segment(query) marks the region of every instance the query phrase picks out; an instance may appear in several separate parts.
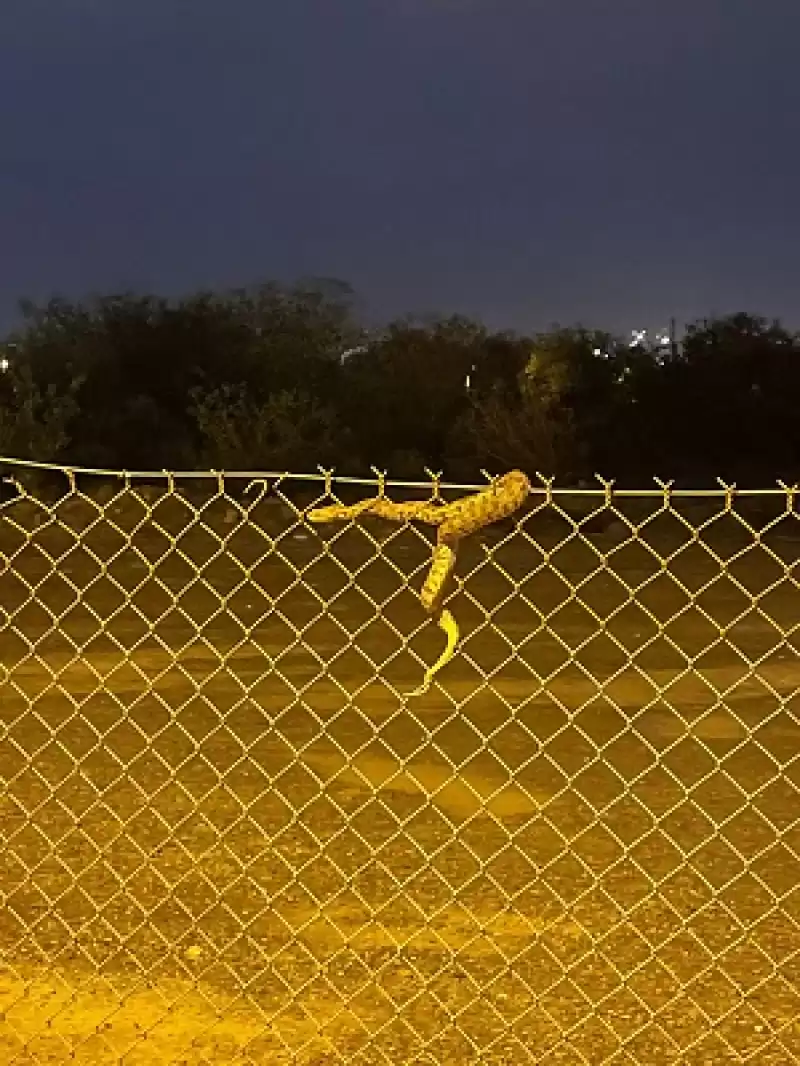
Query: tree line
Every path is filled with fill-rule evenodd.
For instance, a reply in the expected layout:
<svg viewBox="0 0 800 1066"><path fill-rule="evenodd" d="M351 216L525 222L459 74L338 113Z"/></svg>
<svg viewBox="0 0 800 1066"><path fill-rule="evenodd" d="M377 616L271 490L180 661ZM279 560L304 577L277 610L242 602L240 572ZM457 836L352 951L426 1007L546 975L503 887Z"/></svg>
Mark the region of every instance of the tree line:
<svg viewBox="0 0 800 1066"><path fill-rule="evenodd" d="M379 329L367 329L359 319L351 289L338 281L314 281L285 287L274 283L225 292L201 292L176 300L132 293L21 305L22 323L0 347L0 456L110 469L316 470L319 465L355 475L377 467L396 477L422 478L426 467L458 480L517 467L571 484L598 473L621 484L651 483L653 475L698 487L719 478L742 485L798 480L800 469L800 337L778 323L745 312L690 324L679 345L655 346L586 327L558 327L533 335L493 329L463 316L396 320Z"/></svg>

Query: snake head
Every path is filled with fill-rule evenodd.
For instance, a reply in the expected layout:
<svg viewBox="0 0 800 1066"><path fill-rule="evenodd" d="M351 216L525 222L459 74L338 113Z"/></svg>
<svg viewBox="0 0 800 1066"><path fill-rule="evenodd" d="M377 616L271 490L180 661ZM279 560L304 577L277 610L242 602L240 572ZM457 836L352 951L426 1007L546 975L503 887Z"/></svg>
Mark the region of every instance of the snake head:
<svg viewBox="0 0 800 1066"><path fill-rule="evenodd" d="M321 524L337 520L341 517L341 507L337 505L332 505L327 507L323 507L313 508L305 513L303 517L313 524Z"/></svg>

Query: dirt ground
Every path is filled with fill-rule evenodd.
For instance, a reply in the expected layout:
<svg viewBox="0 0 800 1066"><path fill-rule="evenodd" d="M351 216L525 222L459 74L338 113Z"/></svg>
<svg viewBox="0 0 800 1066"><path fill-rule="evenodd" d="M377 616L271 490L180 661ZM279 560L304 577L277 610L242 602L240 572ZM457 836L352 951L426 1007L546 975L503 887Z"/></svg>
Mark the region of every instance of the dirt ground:
<svg viewBox="0 0 800 1066"><path fill-rule="evenodd" d="M463 546L451 606L463 632L458 654L425 696L406 699L444 642L416 599L430 554L428 535L378 524L311 531L280 506L211 499L199 513L176 499L127 495L101 506L73 498L48 511L27 503L0 511L0 893L0 1062L11 1064L359 1064L699 1064L796 1062L800 1043L800 666L798 662L798 524L794 515L764 531L729 514L702 527L705 517L635 513L636 536L619 523L579 526L549 507Z"/></svg>

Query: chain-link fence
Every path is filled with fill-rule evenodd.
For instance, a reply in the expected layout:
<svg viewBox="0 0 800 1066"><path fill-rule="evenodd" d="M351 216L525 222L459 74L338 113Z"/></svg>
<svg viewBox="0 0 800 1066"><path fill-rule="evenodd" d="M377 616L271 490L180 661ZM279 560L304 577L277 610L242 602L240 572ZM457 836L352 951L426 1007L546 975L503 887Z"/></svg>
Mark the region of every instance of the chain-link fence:
<svg viewBox="0 0 800 1066"><path fill-rule="evenodd" d="M44 470L4 462L22 494L0 506L0 964L0 1062L11 1064L470 1064L781 1064L800 1061L800 667L798 663L800 525L794 491L681 493L660 485L643 493L535 487L523 512L464 541L448 605L462 630L456 654L423 696L408 698L444 639L418 602L434 539L430 528L365 519L312 527L309 507L385 493L395 499L456 498L471 488L249 475L126 475Z"/></svg>

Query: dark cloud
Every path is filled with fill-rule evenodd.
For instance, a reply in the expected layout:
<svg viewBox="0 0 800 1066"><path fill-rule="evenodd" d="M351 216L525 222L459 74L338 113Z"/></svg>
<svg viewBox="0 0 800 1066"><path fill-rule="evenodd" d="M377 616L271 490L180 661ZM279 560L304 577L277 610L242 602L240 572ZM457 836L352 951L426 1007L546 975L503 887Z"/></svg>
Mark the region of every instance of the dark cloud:
<svg viewBox="0 0 800 1066"><path fill-rule="evenodd" d="M582 319L618 327L744 306L796 320L794 272L800 154L795 132L799 99L795 52L800 13L796 0L672 0L668 5L629 0L347 0L188 2L145 0L125 5L89 0L28 0L0 12L0 230L3 234L1 320L11 322L17 296L116 288L123 285L171 291L310 273L342 276L353 282L377 315L410 309L461 309L524 326Z"/></svg>

